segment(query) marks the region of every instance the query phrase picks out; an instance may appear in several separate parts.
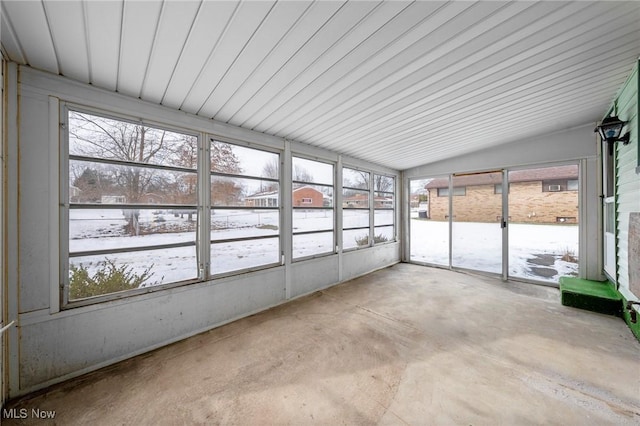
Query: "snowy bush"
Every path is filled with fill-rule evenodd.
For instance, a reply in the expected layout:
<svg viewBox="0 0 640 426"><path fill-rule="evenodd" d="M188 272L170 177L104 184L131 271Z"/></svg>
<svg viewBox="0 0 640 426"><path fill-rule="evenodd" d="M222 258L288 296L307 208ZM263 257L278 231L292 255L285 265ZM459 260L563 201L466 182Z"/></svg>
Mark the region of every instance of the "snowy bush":
<svg viewBox="0 0 640 426"><path fill-rule="evenodd" d="M367 235L360 237L356 237L355 240L358 246L367 246L369 243L369 239ZM382 243L388 241L388 239L385 235L381 234L377 235L374 235L374 244Z"/></svg>
<svg viewBox="0 0 640 426"><path fill-rule="evenodd" d="M118 267L113 260L107 259L103 262L100 262L99 269L91 276L89 270L81 264L77 266L72 264L70 265L69 298L72 300L84 298L126 290L133 289L148 285L147 281L154 275L150 270L153 265L139 275L133 272L131 267L126 264Z"/></svg>

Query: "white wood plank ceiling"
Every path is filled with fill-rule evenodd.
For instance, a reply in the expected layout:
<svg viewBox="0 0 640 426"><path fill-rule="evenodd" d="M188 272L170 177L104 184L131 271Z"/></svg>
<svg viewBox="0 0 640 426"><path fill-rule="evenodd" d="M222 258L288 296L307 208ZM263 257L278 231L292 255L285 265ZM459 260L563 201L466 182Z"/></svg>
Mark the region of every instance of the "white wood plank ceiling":
<svg viewBox="0 0 640 426"><path fill-rule="evenodd" d="M13 61L141 99L246 128L333 150L397 169L405 169L469 152L600 120L640 54L640 1L561 2L414 2L250 1L242 2L204 1L2 1L1 42L6 55Z"/></svg>

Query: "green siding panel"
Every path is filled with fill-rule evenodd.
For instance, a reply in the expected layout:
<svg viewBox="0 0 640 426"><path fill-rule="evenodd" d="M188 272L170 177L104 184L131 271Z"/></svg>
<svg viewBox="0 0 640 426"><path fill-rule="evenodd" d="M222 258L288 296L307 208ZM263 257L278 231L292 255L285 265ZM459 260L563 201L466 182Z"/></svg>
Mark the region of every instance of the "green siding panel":
<svg viewBox="0 0 640 426"><path fill-rule="evenodd" d="M638 164L638 67L637 65L618 95L616 100L618 116L622 119L630 122L628 126L630 130L630 143L625 146L620 143L616 144L616 200L617 250L618 283L620 287L629 290L628 246L629 213L640 211L640 176L635 172Z"/></svg>

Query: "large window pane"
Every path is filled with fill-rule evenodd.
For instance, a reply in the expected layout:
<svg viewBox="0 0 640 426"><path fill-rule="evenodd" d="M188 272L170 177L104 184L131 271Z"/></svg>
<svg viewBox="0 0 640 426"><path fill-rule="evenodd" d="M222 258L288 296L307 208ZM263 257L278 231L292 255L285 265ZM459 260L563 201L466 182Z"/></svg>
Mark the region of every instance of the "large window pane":
<svg viewBox="0 0 640 426"><path fill-rule="evenodd" d="M343 168L343 187L348 188L365 189L369 189L370 176L369 172L357 170L349 168Z"/></svg>
<svg viewBox="0 0 640 426"><path fill-rule="evenodd" d="M343 228L346 229L368 227L370 214L368 210L358 210L355 209L351 210L343 210Z"/></svg>
<svg viewBox="0 0 640 426"><path fill-rule="evenodd" d="M365 191L352 189L343 189L343 208L356 209L369 209L369 191Z"/></svg>
<svg viewBox="0 0 640 426"><path fill-rule="evenodd" d="M211 200L212 206L239 207L278 207L279 203L279 186L278 182L237 177L219 176L211 176Z"/></svg>
<svg viewBox="0 0 640 426"><path fill-rule="evenodd" d="M292 178L294 182L301 182L321 184L333 186L334 176L334 169L332 164L320 162L312 160L296 157L292 158L293 173Z"/></svg>
<svg viewBox="0 0 640 426"><path fill-rule="evenodd" d="M349 249L369 246L369 231L370 211L368 210L352 209L345 209L343 212L343 249Z"/></svg>
<svg viewBox="0 0 640 426"><path fill-rule="evenodd" d="M140 209L72 209L69 213L69 252L73 253L97 250L102 250L164 245L187 242L195 242L197 215L195 209L180 209L162 210Z"/></svg>
<svg viewBox="0 0 640 426"><path fill-rule="evenodd" d="M534 168L509 171L509 275L540 281L557 282L561 275L578 276L579 249L578 245L579 231L579 201L578 186L579 168L577 164L573 165Z"/></svg>
<svg viewBox="0 0 640 426"><path fill-rule="evenodd" d="M327 232L305 234L299 234L293 235L293 254L294 258L306 257L323 253L332 253L334 250L334 236L333 231Z"/></svg>
<svg viewBox="0 0 640 426"><path fill-rule="evenodd" d="M75 300L117 292L188 280L197 279L197 266L195 245L175 248L163 248L141 251L120 252L103 255L90 255L79 257L70 257L69 262L69 300Z"/></svg>
<svg viewBox="0 0 640 426"><path fill-rule="evenodd" d="M221 173L238 175L250 177L261 177L279 180L279 154L213 140L211 142L211 171Z"/></svg>
<svg viewBox="0 0 640 426"><path fill-rule="evenodd" d="M374 224L377 228L377 226L390 225L394 225L394 218L395 214L393 210L375 210L374 215Z"/></svg>
<svg viewBox="0 0 640 426"><path fill-rule="evenodd" d="M294 156L292 160L292 179L293 185L292 194L293 216L293 258L297 259L312 256L333 253L335 249L334 234L335 220L333 210L334 203L333 198L334 168L332 164L307 159Z"/></svg>
<svg viewBox="0 0 640 426"><path fill-rule="evenodd" d="M394 193L394 178L389 176L380 175L374 174L374 191L379 192Z"/></svg>
<svg viewBox="0 0 640 426"><path fill-rule="evenodd" d="M81 160L69 160L70 183L69 198L70 203L121 204L197 204L197 173L136 166L120 164L107 164Z"/></svg>
<svg viewBox="0 0 640 426"><path fill-rule="evenodd" d="M374 197L374 208L379 209L394 209L395 205L394 195L393 193L379 192L375 192Z"/></svg>
<svg viewBox="0 0 640 426"><path fill-rule="evenodd" d="M378 227L382 225L389 225L384 227L374 229L374 245L391 241L395 241L394 221L395 215L395 202L394 198L395 190L395 181L393 177L386 176L382 175L374 174L374 226Z"/></svg>
<svg viewBox="0 0 640 426"><path fill-rule="evenodd" d="M315 209L311 210L294 210L293 215L293 233L296 234L324 230L332 230L334 222L333 211L332 209Z"/></svg>
<svg viewBox="0 0 640 426"><path fill-rule="evenodd" d="M212 275L220 274L277 264L280 262L279 237L266 238L216 243L211 245L211 271Z"/></svg>
<svg viewBox="0 0 640 426"><path fill-rule="evenodd" d="M333 187L317 185L302 185L294 188L292 192L292 202L294 208L312 208L333 207Z"/></svg>
<svg viewBox="0 0 640 426"><path fill-rule="evenodd" d="M459 267L500 274L502 270L502 229L501 225L502 211L502 194L495 194L495 184L502 182L502 172L492 172L460 176L453 176L453 188L465 188L465 193L457 196L454 191L453 201L452 246L452 265Z"/></svg>
<svg viewBox="0 0 640 426"><path fill-rule="evenodd" d="M280 190L279 186L280 168L280 154L218 141L211 140L211 262L210 271L212 275L224 274L271 265L280 262L280 214L277 208L280 204Z"/></svg>
<svg viewBox="0 0 640 426"><path fill-rule="evenodd" d="M374 228L374 244L378 244L395 240L394 230L394 226L382 226Z"/></svg>
<svg viewBox="0 0 640 426"><path fill-rule="evenodd" d="M434 178L416 179L410 181L410 260L429 264L449 266L449 208L448 197L438 197L437 192L441 187L448 187L448 176Z"/></svg>
<svg viewBox="0 0 640 426"><path fill-rule="evenodd" d="M138 123L74 111L69 111L67 175L70 205L65 213L68 220L68 263L69 271L68 300L74 300L144 287L195 279L199 278L196 260L197 202L197 183L198 137ZM181 205L175 208L167 208L167 205Z"/></svg>
<svg viewBox="0 0 640 426"><path fill-rule="evenodd" d="M368 228L364 229L359 229L343 230L343 248L346 250L354 248L365 247L369 246L369 229Z"/></svg>
<svg viewBox="0 0 640 426"><path fill-rule="evenodd" d="M197 164L197 137L190 135L152 127L138 123L98 116L82 112L69 111L69 155L74 155L94 158L168 166L186 167L195 169Z"/></svg>
<svg viewBox="0 0 640 426"><path fill-rule="evenodd" d="M279 235L279 212L276 210L261 210L257 211L242 209L244 210L234 210L220 209L211 211L211 238L213 241L218 240L223 240L262 236L275 236Z"/></svg>

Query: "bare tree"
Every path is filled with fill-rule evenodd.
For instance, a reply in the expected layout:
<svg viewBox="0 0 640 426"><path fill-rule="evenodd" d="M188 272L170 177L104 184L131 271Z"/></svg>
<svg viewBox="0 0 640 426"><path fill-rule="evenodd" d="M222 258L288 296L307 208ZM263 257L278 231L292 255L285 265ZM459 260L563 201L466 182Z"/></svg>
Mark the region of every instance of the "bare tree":
<svg viewBox="0 0 640 426"><path fill-rule="evenodd" d="M211 170L215 172L234 175L242 173L242 169L238 158L233 151L233 146L223 142L213 141L211 145ZM234 177L216 177L211 188L211 199L212 205L217 205L228 206L237 204L244 191L243 187Z"/></svg>
<svg viewBox="0 0 640 426"><path fill-rule="evenodd" d="M70 184L77 186L80 191L87 191L87 202L99 202L106 196L121 196L126 204L147 204L151 198L167 204L195 204L197 200L197 181L198 141L197 137L130 122L73 111L69 115L69 153L82 161L71 160L70 172L76 176L74 180L70 175ZM242 172L231 145L214 141L211 146L211 171L233 174ZM238 197L243 187L227 180L216 186L215 194L224 194L223 198ZM124 211L127 221L127 233L138 236L139 209L128 209ZM176 171L153 167L148 165L175 166L193 170ZM92 159L113 160L112 165L94 162L87 165Z"/></svg>

